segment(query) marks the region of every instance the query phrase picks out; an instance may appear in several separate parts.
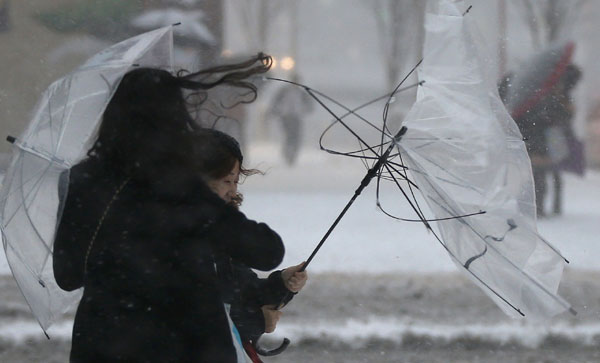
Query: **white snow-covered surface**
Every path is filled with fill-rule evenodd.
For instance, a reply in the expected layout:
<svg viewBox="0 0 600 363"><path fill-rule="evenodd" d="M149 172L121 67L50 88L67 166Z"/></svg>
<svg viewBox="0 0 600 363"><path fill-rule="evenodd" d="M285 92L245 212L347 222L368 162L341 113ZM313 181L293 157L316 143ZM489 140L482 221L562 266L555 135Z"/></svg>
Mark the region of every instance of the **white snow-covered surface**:
<svg viewBox="0 0 600 363"><path fill-rule="evenodd" d="M0 340L11 341L17 343L21 343L26 341L29 339L41 339L43 336L43 332L37 322L33 320L17 320L9 323L5 323L0 326ZM49 336L52 338L70 339L73 327L73 321L69 320L70 321L62 321L53 325L48 332Z"/></svg>
<svg viewBox="0 0 600 363"><path fill-rule="evenodd" d="M508 321L504 323L488 324L436 324L429 321L420 321L389 316L390 317L370 317L366 319L351 318L342 322L325 321L321 323L313 322L309 324L280 322L275 332L269 335L268 339L278 341L286 337L296 341L303 339L333 339L337 342L344 342L351 343L356 347L367 344L371 339L380 338L401 343L405 337L425 337L438 341L451 341L461 338L470 338L488 342L505 344L511 342L518 342L525 347L536 348L550 336L560 337L565 341L575 341L581 345L592 345L597 344L596 337L600 336L600 324L594 323L587 323L575 325L562 322L549 324L531 324ZM5 324L0 329L0 340L22 343L30 339L41 339L41 332L37 322L20 320ZM48 332L51 339L61 339L66 340L71 338L73 321L63 321L52 326Z"/></svg>
<svg viewBox="0 0 600 363"><path fill-rule="evenodd" d="M302 339L333 339L359 345L365 345L374 338L381 338L401 343L405 337L428 337L433 340L440 341L450 341L460 338L476 338L480 341L500 343L518 342L525 347L536 348L549 336L559 336L568 341L576 341L582 345L592 345L597 344L596 337L600 335L600 324L589 324L571 325L563 323L558 323L545 325L537 324L521 324L513 322L490 324L437 324L430 322L416 321L391 317L373 317L363 320L359 320L352 318L337 324L327 321L322 324L317 323L305 324L289 324L284 321L278 324L277 329L270 337L276 340L287 337L295 341Z"/></svg>
<svg viewBox="0 0 600 363"><path fill-rule="evenodd" d="M263 176L257 175L249 178L239 187L246 197L242 209L250 218L267 223L281 235L286 246L286 254L282 266L300 263L307 258L354 193L366 171L358 161L329 155L317 150L303 149L298 162L294 167L285 166L279 156L279 149L273 145L254 145L247 153L247 167L255 167L267 173ZM371 183L357 199L311 263L310 270L314 272L339 272L372 273L401 272L424 273L452 271L456 268L442 247L421 223L396 221L379 212L375 205L375 184ZM569 174L564 174L564 211L562 215L543 219L538 222L539 231L548 240L570 261L569 269L600 270L598 259L600 255L600 172L591 170L582 178ZM383 188L382 204L400 206L396 211L403 217L415 219L415 215L396 189ZM0 274L10 274L3 248L0 254Z"/></svg>

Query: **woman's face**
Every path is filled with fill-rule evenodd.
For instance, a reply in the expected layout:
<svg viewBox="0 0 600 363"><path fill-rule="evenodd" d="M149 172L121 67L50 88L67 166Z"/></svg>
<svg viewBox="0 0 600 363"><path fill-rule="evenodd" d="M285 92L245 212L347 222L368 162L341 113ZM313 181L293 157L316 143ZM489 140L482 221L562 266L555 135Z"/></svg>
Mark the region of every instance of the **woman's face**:
<svg viewBox="0 0 600 363"><path fill-rule="evenodd" d="M210 189L220 197L227 203L230 203L237 193L237 188L239 180L240 168L240 163L236 160L233 168L229 174L219 179L213 179L207 183Z"/></svg>

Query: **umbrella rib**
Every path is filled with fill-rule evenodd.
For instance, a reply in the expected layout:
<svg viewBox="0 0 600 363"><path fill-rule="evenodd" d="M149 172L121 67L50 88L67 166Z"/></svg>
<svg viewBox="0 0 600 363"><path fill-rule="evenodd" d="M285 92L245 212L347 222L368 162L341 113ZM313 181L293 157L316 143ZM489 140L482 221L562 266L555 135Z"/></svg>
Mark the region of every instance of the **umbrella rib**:
<svg viewBox="0 0 600 363"><path fill-rule="evenodd" d="M410 184L408 184L409 190L418 209L422 216L424 216L424 214L418 202L414 193L414 191ZM400 160L400 164L404 164L399 146L397 144L396 147L398 151L398 157ZM397 172L404 177L407 181L409 179L405 169L403 175L401 171ZM386 169L389 170L387 166L386 165ZM396 180L397 186L398 184Z"/></svg>
<svg viewBox="0 0 600 363"><path fill-rule="evenodd" d="M421 220L427 228L430 228L430 225L424 217L420 208L415 207L416 202L415 200L413 205L413 200L410 199L402 187L401 187L396 179L393 179L396 183L404 197L406 199L410 206ZM377 182L377 186L378 186L377 190L376 203L377 207L381 210L387 215L389 215L382 207L379 198L379 193L380 177L378 177ZM386 169L388 168L387 164L383 164Z"/></svg>
<svg viewBox="0 0 600 363"><path fill-rule="evenodd" d="M447 183L477 192L477 193L482 194L480 190L479 190L473 186L469 185L465 180L463 180L454 174L449 172L447 169L441 166L435 162L421 154L419 154L420 156L434 166L438 167L439 169L443 171L448 175L455 179L457 181L453 181L439 176L435 176L434 178ZM426 176L430 176L430 174L424 172L413 168L410 170ZM405 152L407 155L409 154Z"/></svg>
<svg viewBox="0 0 600 363"><path fill-rule="evenodd" d="M457 220L465 225L478 237L483 241L483 243L496 253L506 262L537 287L548 295L564 307L568 309L572 312L574 312L570 305L561 298L548 290L534 278L515 264L510 259L505 256L492 244L485 239L472 225L462 218L458 218ZM447 208L452 208L444 196L435 188L434 189L428 178L424 178L430 186L446 204L445 206L439 203L434 199L429 198L441 208L445 209L448 214L455 215L461 214L454 211L452 211Z"/></svg>
<svg viewBox="0 0 600 363"><path fill-rule="evenodd" d="M37 150L29 145L20 143L21 142L16 142L13 144L24 152L35 156L45 160L52 164L53 163L61 166L65 168L70 168L70 165L64 160L51 155L47 155L44 151Z"/></svg>
<svg viewBox="0 0 600 363"><path fill-rule="evenodd" d="M550 248L558 255L567 263L570 264L569 260L564 257L559 250L556 249L552 244L537 233L535 234Z"/></svg>
<svg viewBox="0 0 600 363"><path fill-rule="evenodd" d="M306 92L314 99L328 112L342 125L357 139L367 147L372 152L376 155L380 155L372 148L351 128L344 122L329 108L317 97L312 92L310 89L306 89Z"/></svg>
<svg viewBox="0 0 600 363"><path fill-rule="evenodd" d="M377 144L379 145L369 146L366 148L364 148L352 151L344 152L335 152L342 155L351 156L357 156L354 154L362 154L362 156L358 156L358 157L371 160L376 160L379 158L375 156L367 156L364 151L368 151L371 149L375 147L379 147L381 145ZM389 145L389 142L387 142L383 145ZM328 151L328 148L323 150Z"/></svg>
<svg viewBox="0 0 600 363"><path fill-rule="evenodd" d="M62 141L64 137L68 123L63 123L60 132L59 139L57 144L56 153L58 149L62 145ZM99 91L92 93L88 94L85 96L78 99L79 102L79 100L97 96L107 92L105 91ZM112 90L108 81L102 74L100 76L105 82L107 86L108 91L109 95L112 91ZM73 107L71 107L71 112L73 111ZM100 116L102 115L98 116L96 117L102 117Z"/></svg>
<svg viewBox="0 0 600 363"><path fill-rule="evenodd" d="M462 264L436 233L431 226L423 217L419 212L412 204L407 195L398 183L398 186L405 198L418 216L424 224L427 229L433 234L436 239L442 246L446 251L457 263ZM466 269L466 271L470 274L476 279L484 286L488 289L509 306L523 316L525 316L520 310L481 279L479 276L475 275L473 271ZM387 214L381 207L378 202L378 205L383 212Z"/></svg>
<svg viewBox="0 0 600 363"><path fill-rule="evenodd" d="M384 106L383 111L382 120L383 118L383 129L390 133L390 131L387 126L387 122L389 109L392 99L398 91L399 89L404 83L414 72L420 65L423 61L423 57L405 76L399 83L391 93L387 101ZM383 144L384 134L382 131L381 140L381 144ZM380 152L384 151L383 150L383 146L381 146ZM418 84L422 84L420 81Z"/></svg>
<svg viewBox="0 0 600 363"><path fill-rule="evenodd" d="M71 99L71 96L72 80L75 75L74 73L73 76L67 78L67 87L68 85L67 99L64 106L62 111L63 113L61 119L65 121L65 117L67 110L67 108L70 104L69 100ZM57 152L58 145L53 145L54 154L58 153ZM51 130L50 129L50 134L52 134ZM59 138L62 139L62 137ZM64 127L63 130L65 129Z"/></svg>
<svg viewBox="0 0 600 363"><path fill-rule="evenodd" d="M323 144L323 139L328 130L338 122L336 121L326 128L326 130L322 133L320 137L319 142L320 149L328 153L335 155L347 156L352 157L363 159L378 159L379 157L375 152L375 156L371 157L366 156L364 151L368 150L374 152L370 146L367 145L367 148L353 152L342 152L327 148ZM369 167L365 161L361 160L364 166L368 169ZM351 155L354 153L362 152L362 156ZM357 140L360 149L361 147L361 140Z"/></svg>
<svg viewBox="0 0 600 363"><path fill-rule="evenodd" d="M482 240L485 245L498 254L501 258L522 275L526 277L528 280L545 293L571 312L572 314L576 315L576 311L572 309L570 305L559 296L547 290L548 289L544 286L529 274L518 266L508 258L504 255L481 235L473 226L465 221L461 218L457 219L462 223L466 225L474 234ZM436 202L441 208L444 208L450 213L445 207L440 204ZM465 269L469 270L466 266ZM486 253L484 252L482 256Z"/></svg>
<svg viewBox="0 0 600 363"><path fill-rule="evenodd" d="M377 184L376 193L376 197L377 205L381 212L387 216L394 219L402 221L411 222L422 222L425 226L430 220L426 219L424 216L419 213L419 211L412 206L413 210L417 215L420 219L410 219L398 217L386 211L383 207L379 201L380 191L380 182L378 177ZM407 195L404 195L408 202L411 203L408 199ZM396 179L392 177L396 183Z"/></svg>
<svg viewBox="0 0 600 363"><path fill-rule="evenodd" d="M403 221L412 222L424 222L422 221L433 222L443 221L461 218L473 216L484 214L486 214L485 210L462 215L439 218L425 218L423 212L423 219L410 219L398 217L390 213L385 211L381 205L380 207L381 211L388 216L395 219ZM395 177L391 176L391 180L395 181L399 189L403 189L399 186ZM406 181L411 184L415 183L408 179ZM416 198L413 199L416 200Z"/></svg>
<svg viewBox="0 0 600 363"><path fill-rule="evenodd" d="M464 269L477 280L485 287L500 299L513 309L518 312L522 316L526 316L523 312L488 284L484 281L470 269ZM432 228L428 226L428 228L435 238L442 246L451 257L458 264L462 265L462 263L457 257L446 245L438 235Z"/></svg>
<svg viewBox="0 0 600 363"><path fill-rule="evenodd" d="M27 297L28 295L23 291L25 291L21 286L19 279L14 278L16 279L14 279L22 295L24 296L27 303L29 305L31 310L33 311L33 309ZM16 250L10 246L13 251L15 252L15 256L17 256L23 265L24 266L28 269L31 274L35 276L36 275L22 259L17 253L16 255ZM41 321L35 313L33 314L44 333L49 340L49 337ZM51 296L49 295L49 291L48 289L44 289L47 296Z"/></svg>
<svg viewBox="0 0 600 363"><path fill-rule="evenodd" d="M50 125L50 128L51 144L53 150L55 148L54 137L53 133L51 132L53 123L52 107L53 99L52 97L49 97L48 102L48 117Z"/></svg>
<svg viewBox="0 0 600 363"><path fill-rule="evenodd" d="M336 119L329 125L321 135L319 142L321 149L329 152L328 149L323 146L323 139L325 135L336 123L340 123L348 131L361 143L365 145L374 155L379 156L379 154L368 144L351 128L337 115L328 107L324 103L317 95L330 101L354 115L367 124L371 126L381 133L385 133L384 130L380 129L366 119L344 105L334 99L319 91L296 82L275 78L269 77L266 79L277 81L293 84L302 88L329 113ZM365 105L372 104L370 102ZM340 153L337 155L345 155ZM392 138L390 134L388 137ZM406 87L407 90L410 87ZM344 117L348 115L347 113Z"/></svg>
<svg viewBox="0 0 600 363"><path fill-rule="evenodd" d="M353 109L350 109L338 102L337 104L348 111L344 114L339 118L343 119L350 115L354 115L362 119L361 116L355 112L359 110L384 99L389 97L392 94L387 93L383 95L369 101ZM421 85L425 82L423 81L416 83L397 90L396 93L399 93ZM381 132L382 131L377 126L373 124L374 128ZM365 119L369 124L372 123Z"/></svg>
<svg viewBox="0 0 600 363"><path fill-rule="evenodd" d="M394 215L384 210L380 203L378 205L379 209L385 214L390 217L399 220L409 222L435 222L449 220L478 215L487 213L484 211L480 211L462 215L440 218L435 218L431 219L425 218L424 214L414 194L410 185L415 185L407 176L400 175L407 181L409 185L409 190L411 191L412 199L419 211L413 207L414 211L421 218L417 220L413 219L401 218ZM402 192L404 195L404 190L400 185L397 179L390 173L391 178L395 182L397 186ZM379 187L377 190L377 200L379 200ZM407 195L405 194L405 199L409 200ZM389 167L389 163L386 163L386 168ZM379 186L379 180L378 183Z"/></svg>
<svg viewBox="0 0 600 363"><path fill-rule="evenodd" d="M394 173L393 173L388 170L388 171L389 172L384 175L382 171L381 176L381 178L387 181L394 181L396 177L395 178ZM416 184L410 179L405 177L398 172L395 172L400 176L402 180L406 181L407 183L411 185L418 190L420 190ZM388 163L388 165L391 169L395 171L395 170L396 169L391 166L393 164Z"/></svg>
<svg viewBox="0 0 600 363"><path fill-rule="evenodd" d="M325 95L324 96L339 106L348 111L339 117L339 119L343 119L350 115L354 115L374 128L381 133L385 134L382 129L380 129L376 126L355 112L376 102L389 97L390 94L385 94L385 95L378 97L359 106L353 109L350 109L346 106L337 101L332 98ZM321 135L319 139L320 148L325 151L333 154L340 155L346 155L340 152L334 151L323 146L323 140L325 135L329 132L332 127L336 125L338 121L334 120L324 131ZM396 93L402 92L415 87L422 85L424 81L419 82L397 90ZM367 170L370 166L364 161L361 161ZM380 145L382 150L383 146L384 145ZM390 133L388 129L388 133ZM377 159L376 157L373 159Z"/></svg>
<svg viewBox="0 0 600 363"><path fill-rule="evenodd" d="M40 185L41 177L34 183L34 187L27 195L23 194L23 183L19 188L22 194L21 194L23 202L19 206L5 224L5 226L8 226L21 208L25 211L25 215L26 215L34 231L46 249L48 254L52 253L50 247L46 244L38 230L35 225L31 219L26 206L26 201L34 190L35 189L36 193L39 192L39 186L36 190L35 186ZM19 252L16 249L12 248L16 256L20 259L30 272L33 275L39 280L40 278L39 274L31 269L28 264L25 263L23 258ZM40 174L45 174L50 166L49 166ZM21 173L21 181L23 177ZM21 167L21 172L23 170Z"/></svg>
<svg viewBox="0 0 600 363"><path fill-rule="evenodd" d="M45 170L44 170L40 172L39 173L32 176L26 181L20 185L18 186L17 190L15 190L10 193L0 201L0 203L5 203L7 199L15 193L16 193L23 188L24 185L29 183L32 180L42 174L45 173ZM6 179L5 182L6 184Z"/></svg>
<svg viewBox="0 0 600 363"><path fill-rule="evenodd" d="M355 116L379 132L384 132L384 131L357 113L356 110L360 109L389 96L389 94L386 94L364 104L360 106L356 109L352 110L338 101L320 91L299 83L287 80L277 78L267 77L267 79L292 84L302 88L324 108L331 114L334 116L334 120L330 126L326 128L325 132L338 122L347 127L342 121L342 119L350 115L354 115ZM347 111L341 118L336 115L318 99L315 95L318 95L324 98ZM406 90L415 86L415 85L404 88ZM393 138L392 134L387 134L388 137Z"/></svg>
<svg viewBox="0 0 600 363"><path fill-rule="evenodd" d="M18 188L18 189L11 193L11 195L20 191L22 194L24 185L28 183L36 177L43 174L47 171L47 169L42 171L38 174L34 176L33 176L24 183L21 184ZM14 212L8 219L5 223L5 226L8 226L12 221L12 220L19 210L23 204L23 202ZM33 185L35 186L41 180L41 176L36 182L37 183ZM10 195L3 200L5 201Z"/></svg>
<svg viewBox="0 0 600 363"><path fill-rule="evenodd" d="M29 213L29 208L26 204L26 198L33 196L31 200L35 199L41 188L42 177L40 177L33 186L32 190L25 196L23 193L23 189L21 189L21 194L23 198L23 202L21 205L34 231L38 237L42 242L48 251L51 252L50 246L47 245L40 233L38 229L33 222ZM46 168L42 174L45 174L50 168L50 163ZM31 195L35 190L35 194ZM21 168L21 172L24 170Z"/></svg>

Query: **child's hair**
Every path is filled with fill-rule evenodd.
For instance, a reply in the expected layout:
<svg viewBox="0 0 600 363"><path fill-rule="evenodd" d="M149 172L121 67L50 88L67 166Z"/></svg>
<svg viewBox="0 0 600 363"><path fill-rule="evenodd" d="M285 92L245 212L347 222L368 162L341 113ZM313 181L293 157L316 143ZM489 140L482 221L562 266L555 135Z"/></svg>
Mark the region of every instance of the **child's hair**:
<svg viewBox="0 0 600 363"><path fill-rule="evenodd" d="M201 129L194 132L193 161L194 169L204 181L208 181L223 178L229 174L237 162L239 162L240 168L240 174L244 177L256 174L262 174L262 172L256 169L247 169L243 167L243 155L239 144L235 138L223 132L213 129ZM242 204L243 196L239 191L233 199L231 203L239 207Z"/></svg>

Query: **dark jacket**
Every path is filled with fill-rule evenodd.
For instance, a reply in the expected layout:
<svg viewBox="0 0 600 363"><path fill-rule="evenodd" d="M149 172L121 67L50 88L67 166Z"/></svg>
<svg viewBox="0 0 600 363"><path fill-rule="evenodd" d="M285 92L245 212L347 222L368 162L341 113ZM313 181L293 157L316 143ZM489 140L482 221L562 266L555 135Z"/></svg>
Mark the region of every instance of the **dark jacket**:
<svg viewBox="0 0 600 363"><path fill-rule="evenodd" d="M280 270L272 272L267 278L260 278L249 268L225 256L217 256L217 274L220 280L221 294L223 301L231 305L230 316L240 334L243 341L257 341L265 331L265 324L264 317L261 307L265 305L277 306L290 301L294 294L287 289L283 282Z"/></svg>
<svg viewBox="0 0 600 363"><path fill-rule="evenodd" d="M71 356L71 362L119 361L136 362L235 362L235 354L218 286L213 258L214 253L228 256L258 270L271 270L281 262L284 252L281 238L266 225L251 221L233 207L228 206L204 184L189 178L175 178L171 174L148 183L135 178L129 179L106 212L106 207L127 177L90 159L72 168L70 172L68 194L54 244L54 273L59 286L68 291L84 287L84 292L75 317ZM107 212L91 248L90 243L102 217ZM86 270L84 265L90 247Z"/></svg>

